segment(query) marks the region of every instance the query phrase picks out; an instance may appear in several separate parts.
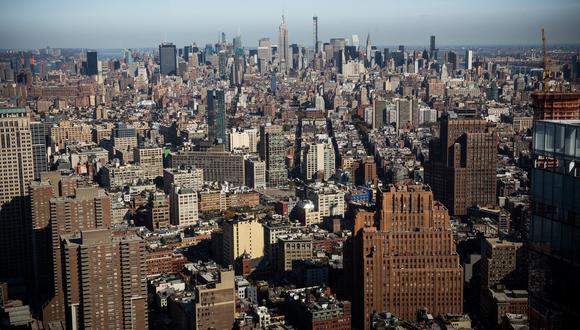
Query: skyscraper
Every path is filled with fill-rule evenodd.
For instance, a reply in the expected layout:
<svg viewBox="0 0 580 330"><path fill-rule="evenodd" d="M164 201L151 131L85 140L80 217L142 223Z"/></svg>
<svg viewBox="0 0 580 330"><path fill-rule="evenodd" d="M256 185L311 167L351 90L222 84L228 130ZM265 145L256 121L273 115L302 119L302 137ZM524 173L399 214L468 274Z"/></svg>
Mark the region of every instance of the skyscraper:
<svg viewBox="0 0 580 330"><path fill-rule="evenodd" d="M396 316L406 320L415 320L419 309L426 309L433 315L448 313L461 314L463 304L463 273L453 239L453 233L447 210L443 205L433 199L433 195L427 186L418 185L398 186L391 186L384 190L379 190L377 198L378 208L377 212L359 211L355 218L353 242L353 320L358 320L360 329L369 329L371 313L389 312Z"/></svg>
<svg viewBox="0 0 580 330"><path fill-rule="evenodd" d="M273 126L262 126L260 129L260 155L262 159L266 164L266 179L268 187L274 187L287 184L287 171L285 163L285 151L286 153L285 139L281 127L272 125Z"/></svg>
<svg viewBox="0 0 580 330"><path fill-rule="evenodd" d="M160 71L161 75L177 75L177 51L176 46L171 43L162 43L159 47L159 53Z"/></svg>
<svg viewBox="0 0 580 330"><path fill-rule="evenodd" d="M87 51L86 54L86 69L85 74L91 76L96 75L98 74L97 53L96 51Z"/></svg>
<svg viewBox="0 0 580 330"><path fill-rule="evenodd" d="M32 148L32 141L28 111L23 108L0 108L0 237L0 278L7 278L24 276L29 258L27 254L29 244L29 214L28 205L29 185L34 175L34 170Z"/></svg>
<svg viewBox="0 0 580 330"><path fill-rule="evenodd" d="M437 56L438 50L436 47L436 38L433 34L430 38L430 42L429 55L430 59L437 59Z"/></svg>
<svg viewBox="0 0 580 330"><path fill-rule="evenodd" d="M370 65L372 57L372 49L370 33L368 33L366 41L366 56L367 64Z"/></svg>
<svg viewBox="0 0 580 330"><path fill-rule="evenodd" d="M306 180L320 179L327 180L335 174L335 156L334 149L331 143L327 142L323 142L319 143L307 143L302 147L301 168L301 174L303 179Z"/></svg>
<svg viewBox="0 0 580 330"><path fill-rule="evenodd" d="M313 16L313 38L315 53L317 54L319 53L318 40L318 18L317 16Z"/></svg>
<svg viewBox="0 0 580 330"><path fill-rule="evenodd" d="M436 42L436 38L433 34L431 37L430 35L430 52L432 52L436 49L436 45L435 40Z"/></svg>
<svg viewBox="0 0 580 330"><path fill-rule="evenodd" d="M580 291L580 243L580 231L579 222L580 216L580 125L580 121L544 120L534 122L533 133L533 151L534 167L532 171L532 217L530 222L529 243L529 281L528 285L530 308L530 329L571 329L577 327L577 321L580 316L580 302L578 298Z"/></svg>
<svg viewBox="0 0 580 330"><path fill-rule="evenodd" d="M225 134L226 125L225 95L223 90L219 89L208 89L207 100L208 128L208 139L212 142L216 142L222 145L226 140L226 132Z"/></svg>
<svg viewBox="0 0 580 330"><path fill-rule="evenodd" d="M60 236L60 243L63 256L63 269L66 275L63 279L64 284L63 289L66 303L67 325L72 329L148 329L148 324L145 253L145 242L133 232L111 234L110 229L94 229L92 230L83 230L79 233Z"/></svg>
<svg viewBox="0 0 580 330"><path fill-rule="evenodd" d="M34 179L40 178L40 173L48 170L47 140L49 133L49 129L45 123L39 122L31 122L30 126L32 142L33 162L34 170Z"/></svg>
<svg viewBox="0 0 580 330"><path fill-rule="evenodd" d="M468 208L475 205L488 206L496 205L496 173L498 136L487 121L473 115L459 114L452 112L447 112L440 120L440 137L430 142L429 160L425 165L425 182L431 186L435 197L447 207L451 215L466 215Z"/></svg>
<svg viewBox="0 0 580 330"><path fill-rule="evenodd" d="M282 22L279 27L279 42L278 46L279 50L279 59L281 67L283 71L287 71L291 65L291 57L289 49L288 30L285 20L284 15L282 17Z"/></svg>
<svg viewBox="0 0 580 330"><path fill-rule="evenodd" d="M473 60L473 51L468 49L465 54L465 69L468 70L472 70Z"/></svg>
<svg viewBox="0 0 580 330"><path fill-rule="evenodd" d="M67 307L67 298L64 291L66 284L66 273L63 274L63 257L60 242L60 236L70 234L81 231L109 227L111 223L111 199L103 190L91 187L87 188L76 187L76 181L66 181L61 178L59 183L57 178L50 178L50 185L58 187L59 193L52 193L58 197L51 198L49 203L44 202L32 203L40 207L48 207L50 211L50 226L52 234L52 253L53 257L52 268L48 270L53 274L53 295L49 302L43 308L44 322L70 320L70 311Z"/></svg>

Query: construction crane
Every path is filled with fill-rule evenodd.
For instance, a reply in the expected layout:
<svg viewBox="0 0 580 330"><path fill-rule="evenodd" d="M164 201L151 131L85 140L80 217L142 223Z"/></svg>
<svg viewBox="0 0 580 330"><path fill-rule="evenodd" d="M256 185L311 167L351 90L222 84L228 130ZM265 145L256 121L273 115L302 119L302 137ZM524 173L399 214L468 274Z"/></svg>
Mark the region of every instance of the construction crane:
<svg viewBox="0 0 580 330"><path fill-rule="evenodd" d="M547 40L544 28L541 29L542 34L543 48L543 91L548 93L549 89L550 72L549 65L550 61L548 53L547 44Z"/></svg>

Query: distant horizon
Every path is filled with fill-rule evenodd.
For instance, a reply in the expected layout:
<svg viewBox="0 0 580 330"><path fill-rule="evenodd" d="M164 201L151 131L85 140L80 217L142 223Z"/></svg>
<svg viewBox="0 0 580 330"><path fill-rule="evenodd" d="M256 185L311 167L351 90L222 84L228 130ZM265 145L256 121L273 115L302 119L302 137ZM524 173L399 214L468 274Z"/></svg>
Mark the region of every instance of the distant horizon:
<svg viewBox="0 0 580 330"><path fill-rule="evenodd" d="M121 49L154 47L162 41L167 40L181 46L197 40L202 45L215 42L220 32L225 32L228 40L241 31L243 45L256 45L260 37L269 37L274 44L278 42L278 27L284 12L290 42L311 47L313 43L313 16L318 16L319 40L328 40L334 37L349 37L355 33L363 46L369 32L374 45L429 45L429 35L437 35L437 45L462 46L541 45L540 28L545 27L549 45L580 45L580 0L488 0L483 7L477 2L465 0L417 0L411 3L389 0L365 0L354 3L344 0L337 0L331 3L325 1L289 0L276 1L256 0L249 4L231 0L222 0L219 5L211 3L196 3L184 0L148 1L124 1L102 0L97 3L68 0L31 0L26 1L4 1L0 3L0 47L7 49L35 49L41 45L51 45L55 48Z"/></svg>
<svg viewBox="0 0 580 330"><path fill-rule="evenodd" d="M134 47L100 47L96 48L92 47L53 47L49 45L43 47L21 48L0 48L1 52L10 51L25 51L40 50L48 48L52 49L69 50L100 51L106 50L110 51L119 50L119 51L126 50L153 50L157 49L159 45ZM541 48L543 44L539 43L540 44L459 44L437 45L437 50L442 50L462 48L467 49L491 49L495 48L499 49L506 48ZM424 45L399 44L395 45L377 45L373 44L374 48L381 49L388 48L396 51L400 45L402 45L406 48L417 50L418 49L424 49L428 50L429 46L428 44ZM580 42L576 43L548 44L548 48L553 50L559 48L578 47L580 52ZM196 42L181 45L167 41L168 43L172 43L179 49L192 44ZM252 50L259 48L256 46L252 46L244 45L244 48ZM300 47L313 48L313 45L308 45L298 44ZM206 43L196 43L198 47L203 48L205 47ZM272 46L277 46L277 43L272 43ZM365 47L359 43L359 47Z"/></svg>

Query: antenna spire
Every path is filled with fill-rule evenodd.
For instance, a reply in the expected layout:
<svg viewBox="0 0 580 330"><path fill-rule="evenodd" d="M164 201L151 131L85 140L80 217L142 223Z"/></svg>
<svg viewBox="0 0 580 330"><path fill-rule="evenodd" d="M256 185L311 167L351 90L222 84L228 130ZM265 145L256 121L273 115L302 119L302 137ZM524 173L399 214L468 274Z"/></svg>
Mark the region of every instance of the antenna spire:
<svg viewBox="0 0 580 330"><path fill-rule="evenodd" d="M543 75L543 91L548 93L549 89L550 72L549 63L550 61L548 52L547 43L547 39L544 28L542 28L541 31L542 35L543 49L543 64L544 68Z"/></svg>

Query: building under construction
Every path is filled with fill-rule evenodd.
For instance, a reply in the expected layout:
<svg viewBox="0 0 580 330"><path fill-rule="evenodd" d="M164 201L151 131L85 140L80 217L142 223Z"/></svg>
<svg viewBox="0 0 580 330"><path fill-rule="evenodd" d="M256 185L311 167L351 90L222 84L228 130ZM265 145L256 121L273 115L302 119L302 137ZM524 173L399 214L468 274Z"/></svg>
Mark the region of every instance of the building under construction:
<svg viewBox="0 0 580 330"><path fill-rule="evenodd" d="M580 119L580 93L574 92L537 92L532 94L532 107L535 120L567 120Z"/></svg>

